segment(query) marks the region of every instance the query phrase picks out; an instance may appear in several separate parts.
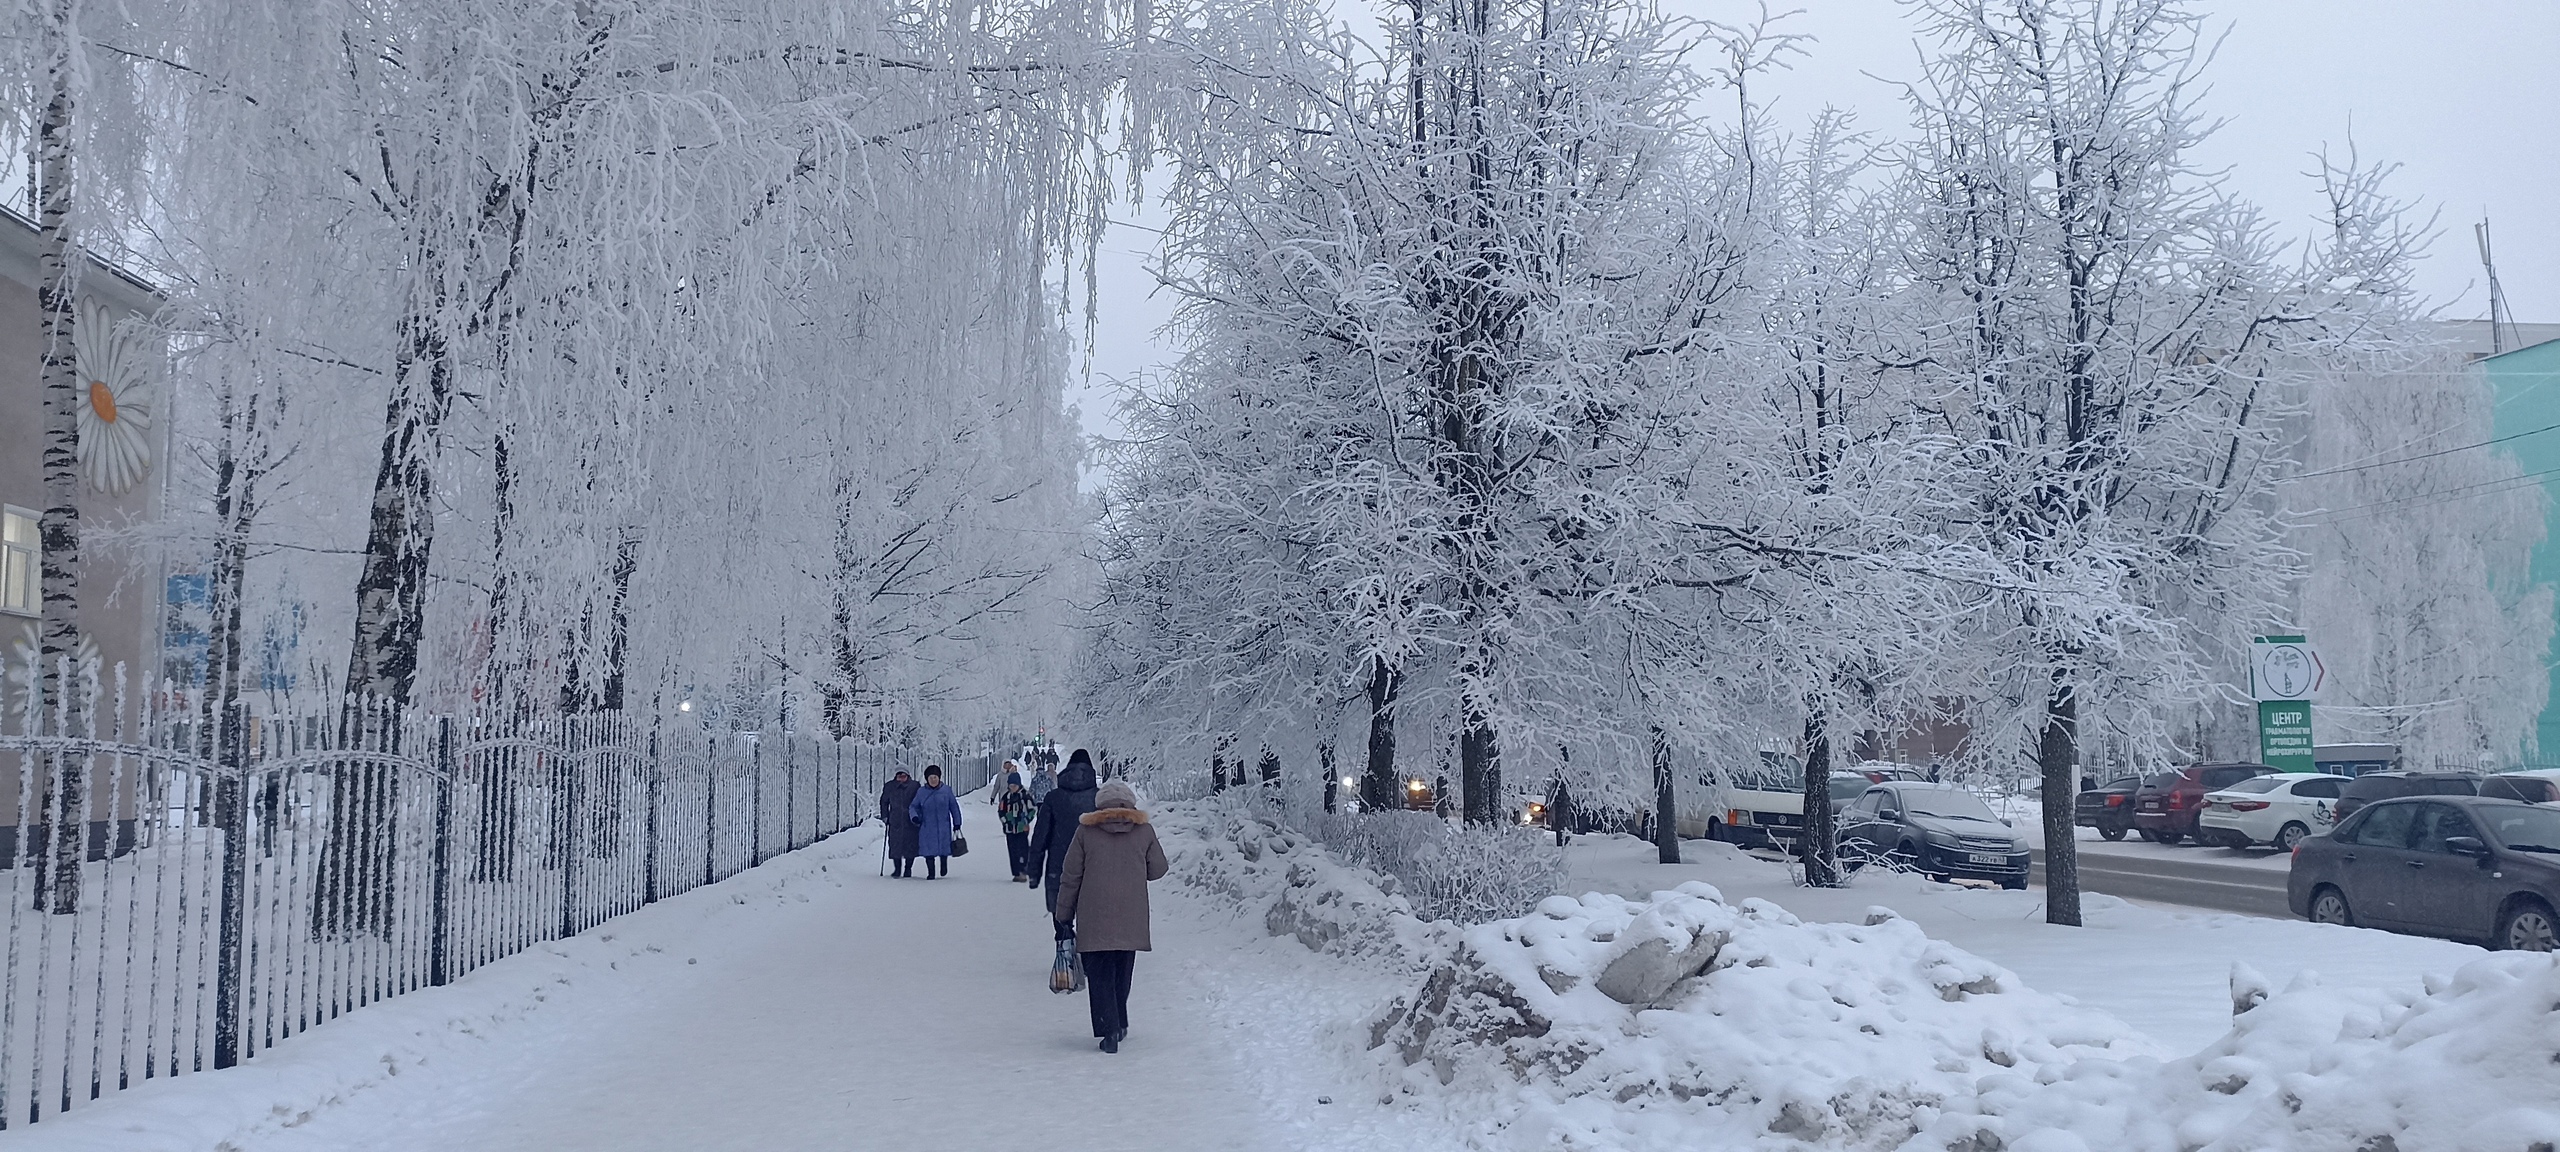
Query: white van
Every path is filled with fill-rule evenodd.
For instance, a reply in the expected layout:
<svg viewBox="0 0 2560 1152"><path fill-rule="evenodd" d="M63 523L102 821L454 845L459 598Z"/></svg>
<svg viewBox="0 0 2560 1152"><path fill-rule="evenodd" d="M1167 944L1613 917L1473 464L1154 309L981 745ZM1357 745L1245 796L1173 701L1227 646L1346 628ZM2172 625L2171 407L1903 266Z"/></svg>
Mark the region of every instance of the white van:
<svg viewBox="0 0 2560 1152"><path fill-rule="evenodd" d="M1719 781L1711 768L1698 772L1699 790L1681 805L1679 832L1684 837L1727 841L1749 847L1791 848L1803 825L1803 767L1790 753L1761 749L1752 762L1731 772L1729 782ZM1851 770L1833 771L1830 790L1835 813L1860 796L1876 777L1869 773Z"/></svg>

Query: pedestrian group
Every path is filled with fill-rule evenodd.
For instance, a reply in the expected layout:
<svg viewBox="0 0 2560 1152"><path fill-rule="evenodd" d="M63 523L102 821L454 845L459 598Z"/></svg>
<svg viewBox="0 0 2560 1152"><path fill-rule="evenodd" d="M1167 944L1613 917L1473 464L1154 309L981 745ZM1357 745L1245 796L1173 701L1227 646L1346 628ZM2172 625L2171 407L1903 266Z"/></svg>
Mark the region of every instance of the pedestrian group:
<svg viewBox="0 0 2560 1152"><path fill-rule="evenodd" d="M989 796L1005 838L1012 881L1042 890L1057 945L1052 987L1063 992L1082 984L1087 990L1092 1029L1102 1051L1116 1054L1128 1031L1128 1003L1137 952L1152 950L1148 884L1167 874L1168 858L1133 789L1125 780L1099 781L1089 752L1077 748L1060 771L1052 751L1033 756L1036 766L1026 780L1020 763L1008 759ZM927 766L921 785L902 770L882 787L879 810L885 828L884 855L891 877L912 878L919 857L926 863L925 879L948 877L949 857L966 852L961 807L939 766Z"/></svg>

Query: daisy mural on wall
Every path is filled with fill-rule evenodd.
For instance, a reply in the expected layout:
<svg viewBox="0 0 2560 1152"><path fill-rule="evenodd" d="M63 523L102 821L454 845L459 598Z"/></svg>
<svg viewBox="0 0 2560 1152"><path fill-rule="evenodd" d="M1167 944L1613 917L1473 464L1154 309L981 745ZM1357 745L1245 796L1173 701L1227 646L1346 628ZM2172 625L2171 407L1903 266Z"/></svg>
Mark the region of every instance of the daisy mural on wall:
<svg viewBox="0 0 2560 1152"><path fill-rule="evenodd" d="M126 492L146 474L151 463L151 413L147 395L148 354L142 342L147 338L139 325L118 326L113 312L100 302L82 300L74 332L77 369L86 390L85 402L79 407L78 450L83 474L92 488L109 495Z"/></svg>

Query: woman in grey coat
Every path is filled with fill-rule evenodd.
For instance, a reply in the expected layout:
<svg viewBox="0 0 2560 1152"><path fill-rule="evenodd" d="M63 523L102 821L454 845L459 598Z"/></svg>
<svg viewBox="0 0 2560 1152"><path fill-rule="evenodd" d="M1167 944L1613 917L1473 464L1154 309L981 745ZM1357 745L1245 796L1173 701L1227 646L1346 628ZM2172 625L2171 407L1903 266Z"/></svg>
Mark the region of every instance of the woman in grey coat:
<svg viewBox="0 0 2560 1152"><path fill-rule="evenodd" d="M1087 973L1091 1022L1103 1052L1116 1053L1127 1032L1127 1009L1136 952L1151 950L1150 915L1147 884L1165 875L1169 865L1157 835L1127 782L1114 780L1099 787L1093 811L1084 815L1065 854L1054 915L1058 940L1073 940Z"/></svg>

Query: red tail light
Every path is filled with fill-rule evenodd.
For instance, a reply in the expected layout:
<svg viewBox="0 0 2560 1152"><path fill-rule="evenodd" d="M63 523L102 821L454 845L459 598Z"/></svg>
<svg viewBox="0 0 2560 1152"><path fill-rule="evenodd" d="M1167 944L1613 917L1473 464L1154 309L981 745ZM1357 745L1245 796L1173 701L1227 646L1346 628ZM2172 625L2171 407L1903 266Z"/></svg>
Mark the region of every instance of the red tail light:
<svg viewBox="0 0 2560 1152"><path fill-rule="evenodd" d="M2270 806L2270 802L2260 801L2233 801L2230 805L2234 811L2256 811L2265 809Z"/></svg>
<svg viewBox="0 0 2560 1152"><path fill-rule="evenodd" d="M2110 795L2105 798L2105 805L2108 807L2115 807L2120 806L2125 802L2126 797L2122 795Z"/></svg>
<svg viewBox="0 0 2560 1152"><path fill-rule="evenodd" d="M2167 799L2168 807L2172 810L2181 810L2187 806L2188 798L2181 793L2171 792Z"/></svg>

